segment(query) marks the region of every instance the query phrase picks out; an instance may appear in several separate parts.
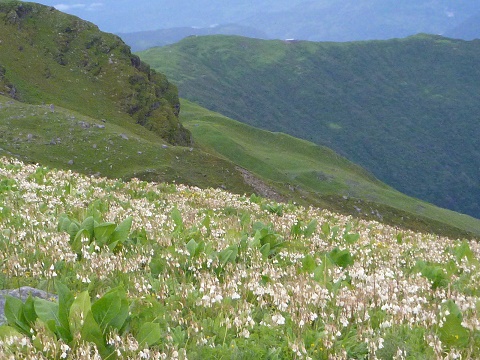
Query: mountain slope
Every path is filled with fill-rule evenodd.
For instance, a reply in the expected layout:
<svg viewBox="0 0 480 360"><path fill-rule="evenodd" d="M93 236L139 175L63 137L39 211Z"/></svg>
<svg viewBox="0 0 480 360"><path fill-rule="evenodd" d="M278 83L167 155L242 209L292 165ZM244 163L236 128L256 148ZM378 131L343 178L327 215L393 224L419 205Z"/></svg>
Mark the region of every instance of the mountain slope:
<svg viewBox="0 0 480 360"><path fill-rule="evenodd" d="M217 25L204 28L192 27L181 27L148 31L133 32L127 33L117 33L132 49L132 51L141 51L152 47L163 46L177 42L188 36L200 36L220 34L233 35L237 35L255 38L269 38L266 34L260 31L250 27L233 24L226 24L222 25Z"/></svg>
<svg viewBox="0 0 480 360"><path fill-rule="evenodd" d="M376 177L406 194L417 197L443 207L480 217L480 184L478 174L480 163L479 141L480 137L478 94L480 90L480 41L458 41L435 36L420 35L409 38L385 41L333 43L266 41L238 37L218 36L190 38L170 46L152 49L139 53L140 57L158 70L165 71L180 88L181 95L206 107L251 125L274 131L281 131L331 148L372 172Z"/></svg>
<svg viewBox="0 0 480 360"><path fill-rule="evenodd" d="M479 235L480 220L431 205L420 200L409 197L384 184L360 167L354 164L327 148L280 133L273 133L257 129L204 109L183 99L182 104L182 123L192 132L197 144L207 152L223 157L248 170L271 185L279 194L303 204L312 204L339 212L395 225L405 226L422 231L448 234L452 236L459 236L453 229L463 229Z"/></svg>
<svg viewBox="0 0 480 360"><path fill-rule="evenodd" d="M178 91L163 75L151 70L149 66L141 62L117 36L100 32L95 25L45 6L15 1L1 1L0 6L0 86L0 91L16 99L30 103L50 103L83 112L88 115L117 123L127 122L140 124L153 131L171 143L188 144L190 140L189 133L178 123Z"/></svg>
<svg viewBox="0 0 480 360"><path fill-rule="evenodd" d="M108 46L108 40L120 41L117 37L100 33L93 25L37 5L2 2L2 6L14 6L5 12L5 29L10 31L8 39L2 32L2 78L5 95L0 95L0 154L31 162L93 175L129 179L133 177L161 182L178 182L205 188L220 187L239 194L258 194L278 200L295 202L308 206L313 204L364 218L380 220L402 227L460 237L480 235L480 221L445 211L406 197L384 185L364 170L329 150L282 134L270 134L212 114L206 110L187 102L182 118L195 135L197 145L186 147L169 145L157 133L137 124L135 115L124 111L115 91L121 86L132 94L132 100L141 97L157 84L147 81L138 83L132 80L147 75L148 66L139 62L121 42L116 46ZM63 28L64 22L82 29L66 43L68 51L59 51L57 32L51 33L52 26ZM172 98L158 98L160 106L178 112L178 100L172 86L166 86ZM98 61L99 72L92 74L89 69L78 65L78 58L72 55L85 54L89 61ZM92 46L84 48L80 46L89 34L99 37L99 48ZM281 212L283 205L272 203L266 210ZM100 49L104 49L114 60L105 62ZM27 39L31 41L22 45L10 39ZM201 124L196 124L199 118L210 118ZM53 69L50 74L38 69ZM271 156L273 147L279 155ZM155 72L149 72L151 79L156 77ZM191 134L181 126L180 132ZM170 185L161 185L169 192ZM71 27L67 34L77 31ZM11 26L12 18L18 26ZM270 201L257 200L268 205ZM125 55L125 61L121 61L121 54Z"/></svg>

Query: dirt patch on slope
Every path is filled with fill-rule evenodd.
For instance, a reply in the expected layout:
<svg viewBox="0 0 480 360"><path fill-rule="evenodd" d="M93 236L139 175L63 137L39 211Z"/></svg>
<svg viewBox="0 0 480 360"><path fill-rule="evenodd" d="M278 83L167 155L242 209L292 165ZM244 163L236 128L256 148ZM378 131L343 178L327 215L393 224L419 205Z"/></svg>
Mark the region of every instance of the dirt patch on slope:
<svg viewBox="0 0 480 360"><path fill-rule="evenodd" d="M273 200L277 202L286 202L286 198L281 195L272 187L268 185L250 172L240 167L236 166L236 170L240 172L244 179L245 183L252 187L255 191L257 195Z"/></svg>

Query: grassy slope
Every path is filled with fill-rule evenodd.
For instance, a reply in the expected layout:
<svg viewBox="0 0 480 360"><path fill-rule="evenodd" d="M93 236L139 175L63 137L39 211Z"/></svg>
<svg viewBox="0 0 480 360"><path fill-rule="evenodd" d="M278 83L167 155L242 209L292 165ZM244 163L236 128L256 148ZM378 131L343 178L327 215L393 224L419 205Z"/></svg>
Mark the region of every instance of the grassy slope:
<svg viewBox="0 0 480 360"><path fill-rule="evenodd" d="M196 143L195 148L175 147L169 146L159 141L157 136L139 126L133 130L93 118L57 106L54 111L45 105L28 105L0 96L0 155L14 156L26 161L88 174L124 178L138 177L147 180L182 183L203 187L221 187L240 194L258 192L246 183L235 167L240 166L262 179L282 197L305 205L311 204L345 213L424 231L441 233L456 237L470 236L466 232L480 234L480 225L478 220L438 208L403 195L379 182L369 174L328 149L282 134L259 130L224 117L187 101L182 101L182 123L193 132Z"/></svg>
<svg viewBox="0 0 480 360"><path fill-rule="evenodd" d="M333 43L266 41L238 37L218 36L189 38L171 46L150 49L138 55L155 68L165 72L180 88L180 95L213 110L251 125L274 131L280 131L327 146L374 173L376 177L403 192L438 205L480 217L478 167L480 163L478 114L480 105L476 96L480 90L480 73L477 65L480 60L480 41L459 41L432 36L420 35L414 37L384 41Z"/></svg>
<svg viewBox="0 0 480 360"><path fill-rule="evenodd" d="M145 182L95 179L0 158L0 289L31 286L59 294L58 301L27 300L25 304L8 299L5 308L9 327L0 326L0 359L98 359L97 348L102 359L193 359L395 359L474 359L480 347L480 327L478 315L480 303L480 248L478 240L465 241L401 230L378 222L361 220L320 209L286 205L281 214L269 210L270 200L251 199L215 189L202 190L181 185L164 186Z"/></svg>
<svg viewBox="0 0 480 360"><path fill-rule="evenodd" d="M133 128L132 124L139 123L154 131L170 142L185 143L180 140L184 135L175 114L175 108L178 104L178 93L176 87L168 82L164 75L152 72L149 66L141 62L117 36L100 32L96 26L80 19L38 4L13 2L0 2L0 92L11 95L14 88L14 98L33 104L50 103L78 111L99 119L104 118L119 125Z"/></svg>
<svg viewBox="0 0 480 360"><path fill-rule="evenodd" d="M265 179L274 186L300 202L308 202L339 211L357 214L360 210L360 215L375 218L379 213L383 221L429 231L451 232L454 226L480 235L480 221L471 217L446 210L407 196L385 185L361 168L348 161L327 148L280 133L273 133L254 128L205 109L189 101L182 101L182 122L192 133L198 144L208 151L222 156ZM296 188L292 194L291 188Z"/></svg>
<svg viewBox="0 0 480 360"><path fill-rule="evenodd" d="M217 187L222 186L232 191L247 192L252 189L245 185L242 178L234 169L234 165L229 162L188 147L175 147L167 145L154 134L140 126L130 128L88 117L77 112L58 107L52 112L49 106L23 104L0 95L0 154L18 157L25 161L39 163L52 167L70 169L88 174L98 174L103 176L128 178L135 177L152 180L170 182L174 181L204 187L212 186ZM204 169L215 169L215 172L207 173ZM89 123L90 128L83 128ZM98 129L97 125L106 127ZM74 164L68 164L72 160Z"/></svg>
<svg viewBox="0 0 480 360"><path fill-rule="evenodd" d="M454 236L465 236L464 231L479 233L479 227L468 218L458 218L453 224L461 229L451 228L450 215L431 215L424 205L399 206L395 193L358 168L328 150L279 134L273 136L248 127L236 127L235 132L223 130L218 133L197 133L202 127L192 127L204 149L167 146L158 136L133 122L131 117L118 106L122 96L121 91L136 93L128 79L139 73L130 65L131 56L119 39L112 35L99 33L93 25L46 8L26 5L30 11L16 19L14 13L7 11L4 26L12 36L3 36L1 46L5 50L0 57L3 68L3 86L14 84L19 98L32 103L54 103L53 109L48 105L29 105L0 97L0 153L15 156L30 162L36 162L53 167L66 168L85 173L124 178L137 177L150 180L170 182L174 181L202 187L222 187L236 193L250 193L256 190L246 183L234 165L242 166L265 180L286 199L291 199L306 204L314 204L328 208L378 219L379 212L385 221L427 231L435 231ZM186 103L185 119L197 118L205 110ZM61 30L59 37L49 35L52 26ZM83 68L78 66L78 59L84 55L87 62ZM440 223L419 217L419 211L426 216L444 222ZM81 47L89 39L96 39L93 46ZM287 155L285 149L299 148L293 155ZM29 43L22 43L27 35L32 36ZM253 146L253 138L255 143L263 143L263 148ZM278 54L270 53L268 58L275 59ZM210 148L207 142L206 134L210 135ZM109 61L105 56L104 50L113 60ZM47 27L45 18L52 20ZM280 138L284 147L277 145ZM129 61L121 61L123 55Z"/></svg>

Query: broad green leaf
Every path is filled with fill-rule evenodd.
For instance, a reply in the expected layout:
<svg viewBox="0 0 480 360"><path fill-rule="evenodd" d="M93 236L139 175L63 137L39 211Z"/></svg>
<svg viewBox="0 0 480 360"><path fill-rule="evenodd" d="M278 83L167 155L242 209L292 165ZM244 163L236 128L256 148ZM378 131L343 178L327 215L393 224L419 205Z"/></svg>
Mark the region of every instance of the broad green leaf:
<svg viewBox="0 0 480 360"><path fill-rule="evenodd" d="M34 303L34 299L30 294L23 305L23 314L26 321L30 326L33 325L38 317L35 310Z"/></svg>
<svg viewBox="0 0 480 360"><path fill-rule="evenodd" d="M0 325L0 340L5 340L6 338L15 337L22 338L20 337L26 336L18 331L18 330L11 326L6 325L2 325L1 327Z"/></svg>
<svg viewBox="0 0 480 360"><path fill-rule="evenodd" d="M439 337L443 344L447 345L449 347L462 348L468 345L470 335L470 331L461 325L462 319L461 315L457 316L456 314L451 313L445 317L445 321L442 327L439 328Z"/></svg>
<svg viewBox="0 0 480 360"><path fill-rule="evenodd" d="M353 258L348 250L339 250L338 248L334 248L329 254L330 259L331 259L334 264L343 268L345 268L354 263L354 262Z"/></svg>
<svg viewBox="0 0 480 360"><path fill-rule="evenodd" d="M90 241L92 241L94 236L94 233L95 221L93 217L94 216L90 216L86 218L85 218L81 225L81 228L87 231L88 237Z"/></svg>
<svg viewBox="0 0 480 360"><path fill-rule="evenodd" d="M73 336L79 332L82 328L82 324L86 316L91 310L91 306L90 297L87 290L77 295L70 308L69 315L69 319L70 331Z"/></svg>
<svg viewBox="0 0 480 360"><path fill-rule="evenodd" d="M14 326L18 330L28 335L29 335L30 326L28 325L26 320L23 314L23 303L20 299L7 295L4 309L6 318L9 325Z"/></svg>
<svg viewBox="0 0 480 360"><path fill-rule="evenodd" d="M192 239L187 243L186 247L191 257L193 257L195 256L198 245L196 241L193 239Z"/></svg>
<svg viewBox="0 0 480 360"><path fill-rule="evenodd" d="M70 236L72 240L76 235L80 229L79 225L75 222L72 221L69 225L67 231L67 232Z"/></svg>
<svg viewBox="0 0 480 360"><path fill-rule="evenodd" d="M73 239L71 243L72 250L76 253L81 253L83 243L82 242L83 239L90 239L88 230L84 229L80 229L77 233Z"/></svg>
<svg viewBox="0 0 480 360"><path fill-rule="evenodd" d="M358 233L353 233L355 234L346 234L344 237L345 241L349 244L353 244L357 242L359 240L360 236Z"/></svg>
<svg viewBox="0 0 480 360"><path fill-rule="evenodd" d="M270 245L269 243L265 243L260 249L261 254L262 254L264 259L268 258L270 254L271 250L270 249Z"/></svg>
<svg viewBox="0 0 480 360"><path fill-rule="evenodd" d="M58 311L60 306L56 303L35 297L34 302L34 307L39 319L44 322L51 331L55 333L57 332L57 328L59 327L61 323L59 317Z"/></svg>
<svg viewBox="0 0 480 360"><path fill-rule="evenodd" d="M180 211L176 208L174 208L171 212L171 216L175 226L174 229L175 232L181 232L184 230L184 226L182 217Z"/></svg>
<svg viewBox="0 0 480 360"><path fill-rule="evenodd" d="M152 276L152 277L156 278L160 277L158 276L163 273L166 265L166 260L158 256L153 258L152 259L149 265Z"/></svg>
<svg viewBox="0 0 480 360"><path fill-rule="evenodd" d="M136 338L138 342L140 347L145 346L143 345L151 346L157 343L161 340L162 334L160 324L151 322L145 322L140 328Z"/></svg>
<svg viewBox="0 0 480 360"><path fill-rule="evenodd" d="M95 320L104 334L106 333L109 323L117 316L120 311L121 307L121 299L119 296L118 291L114 291L106 294L92 304L92 313Z"/></svg>
<svg viewBox="0 0 480 360"><path fill-rule="evenodd" d="M183 330L181 326L177 326L177 327L173 329L172 336L173 340L175 345L180 346L182 346L183 345L185 341L186 335L185 331Z"/></svg>
<svg viewBox="0 0 480 360"><path fill-rule="evenodd" d="M318 224L318 221L315 219L313 219L307 226L304 231L304 236L307 238L311 237L315 232Z"/></svg>
<svg viewBox="0 0 480 360"><path fill-rule="evenodd" d="M131 228L133 220L133 218L132 217L128 217L117 226L111 236L107 243L108 247L109 245L110 250L113 250L117 244L117 243L121 243L121 244L125 243L128 238Z"/></svg>
<svg viewBox="0 0 480 360"><path fill-rule="evenodd" d="M308 273L312 273L315 269L316 268L316 264L315 259L310 255L306 255L308 256L305 256L302 262L303 264L303 271Z"/></svg>
<svg viewBox="0 0 480 360"><path fill-rule="evenodd" d="M68 342L72 340L72 336L70 332L69 315L70 308L74 300L74 296L67 286L57 281L55 285L58 297L58 314L60 325L58 329L61 334L62 338Z"/></svg>
<svg viewBox="0 0 480 360"><path fill-rule="evenodd" d="M124 295L121 299L121 306L119 311L115 317L109 322L109 326L110 326L115 329L119 330L119 332L120 332L127 322L126 321L129 315L129 303L126 297L126 295Z"/></svg>
<svg viewBox="0 0 480 360"><path fill-rule="evenodd" d="M330 234L331 228L330 230L330 225L327 223L323 223L321 227L322 232L324 235L324 236L328 237Z"/></svg>
<svg viewBox="0 0 480 360"><path fill-rule="evenodd" d="M106 358L110 355L111 351L108 350L106 344L105 339L100 328L98 324L95 320L91 311L90 311L85 315L83 325L80 331L81 337L83 341L90 342L94 343L101 354L102 358Z"/></svg>
<svg viewBox="0 0 480 360"><path fill-rule="evenodd" d="M71 222L71 221L66 214L61 214L59 218L58 227L58 231L63 232L68 232L68 228Z"/></svg>
<svg viewBox="0 0 480 360"><path fill-rule="evenodd" d="M235 263L238 255L238 246L236 245L232 245L227 248L221 251L218 256L220 261L221 265L224 266L229 262L231 263Z"/></svg>
<svg viewBox="0 0 480 360"><path fill-rule="evenodd" d="M461 261L462 258L466 257L468 261L471 261L476 258L470 247L468 241L464 240L461 245L457 246L454 250L455 255L458 261Z"/></svg>
<svg viewBox="0 0 480 360"><path fill-rule="evenodd" d="M116 225L115 223L107 222L95 226L94 229L94 237L96 241L97 245L101 247L107 244L110 237L113 233L115 231Z"/></svg>

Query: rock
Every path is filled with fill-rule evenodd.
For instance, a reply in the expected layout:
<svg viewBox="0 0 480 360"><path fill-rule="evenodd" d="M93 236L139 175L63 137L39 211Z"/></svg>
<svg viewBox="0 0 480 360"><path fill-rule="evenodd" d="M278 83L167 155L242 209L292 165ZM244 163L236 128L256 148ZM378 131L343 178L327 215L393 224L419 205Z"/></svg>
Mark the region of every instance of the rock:
<svg viewBox="0 0 480 360"><path fill-rule="evenodd" d="M74 160L69 160L68 163L68 165L73 165L74 164Z"/></svg>
<svg viewBox="0 0 480 360"><path fill-rule="evenodd" d="M125 140L129 140L128 136L127 135L122 133L121 135L120 133L120 137Z"/></svg>
<svg viewBox="0 0 480 360"><path fill-rule="evenodd" d="M90 124L86 122L82 121L80 121L79 124L83 129L87 129L90 128Z"/></svg>
<svg viewBox="0 0 480 360"><path fill-rule="evenodd" d="M43 299L49 300L54 299L59 299L56 295L31 287L26 286L18 289L0 290L0 325L4 324L6 323L5 312L4 312L6 297L8 295L19 299L23 301L23 302L27 299L30 294L34 297L37 297Z"/></svg>
<svg viewBox="0 0 480 360"><path fill-rule="evenodd" d="M100 129L105 129L105 125L101 125L97 124L95 126Z"/></svg>

